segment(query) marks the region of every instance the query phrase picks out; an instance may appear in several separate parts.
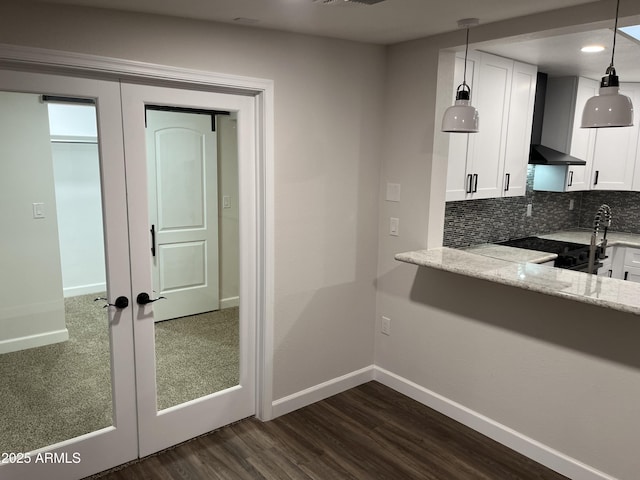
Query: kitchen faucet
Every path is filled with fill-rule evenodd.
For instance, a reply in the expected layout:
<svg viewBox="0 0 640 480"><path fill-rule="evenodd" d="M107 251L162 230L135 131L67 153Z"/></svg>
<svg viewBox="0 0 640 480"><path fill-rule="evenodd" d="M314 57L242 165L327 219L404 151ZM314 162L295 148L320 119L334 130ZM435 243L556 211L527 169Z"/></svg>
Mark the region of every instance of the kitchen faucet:
<svg viewBox="0 0 640 480"><path fill-rule="evenodd" d="M595 215L593 225L593 230L591 238L589 254L588 273L593 275L594 271L596 252L597 250L599 258L604 258L607 245L607 238L606 240L607 231L611 224L612 214L609 205L603 204L598 209ZM602 224L603 228L603 238L599 246L597 244L597 236Z"/></svg>

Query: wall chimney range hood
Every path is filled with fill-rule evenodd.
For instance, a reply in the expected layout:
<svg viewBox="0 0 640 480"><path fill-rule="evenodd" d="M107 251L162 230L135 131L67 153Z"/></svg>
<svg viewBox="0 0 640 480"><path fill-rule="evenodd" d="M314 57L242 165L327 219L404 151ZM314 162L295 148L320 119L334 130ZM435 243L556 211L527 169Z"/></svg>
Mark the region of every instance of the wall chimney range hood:
<svg viewBox="0 0 640 480"><path fill-rule="evenodd" d="M538 72L533 119L533 123L530 149L529 164L540 165L586 165L586 161L580 159L541 144L543 117L544 117L547 77L545 73Z"/></svg>

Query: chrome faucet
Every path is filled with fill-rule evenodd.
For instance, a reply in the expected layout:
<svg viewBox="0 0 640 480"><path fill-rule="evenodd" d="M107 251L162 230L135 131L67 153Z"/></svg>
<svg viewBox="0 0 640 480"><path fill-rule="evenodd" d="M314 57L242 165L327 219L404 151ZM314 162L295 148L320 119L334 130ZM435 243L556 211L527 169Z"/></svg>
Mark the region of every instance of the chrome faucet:
<svg viewBox="0 0 640 480"><path fill-rule="evenodd" d="M593 231L591 237L589 254L588 273L593 275L595 264L596 252L598 252L598 257L603 258L606 251L607 243L606 234L607 236L607 231L611 224L612 216L611 208L607 205L603 204L598 209L595 215L593 225ZM597 235L602 225L603 227L603 238L599 246L597 244Z"/></svg>

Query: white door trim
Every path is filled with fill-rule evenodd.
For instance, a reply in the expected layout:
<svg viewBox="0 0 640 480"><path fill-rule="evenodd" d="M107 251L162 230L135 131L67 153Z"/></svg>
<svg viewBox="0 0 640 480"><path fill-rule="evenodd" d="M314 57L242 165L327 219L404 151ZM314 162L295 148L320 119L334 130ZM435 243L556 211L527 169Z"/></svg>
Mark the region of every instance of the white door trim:
<svg viewBox="0 0 640 480"><path fill-rule="evenodd" d="M258 176L257 207L257 249L256 256L258 260L256 285L257 297L256 376L256 417L265 421L272 419L273 384L274 283L274 85L272 80L231 75L78 53L4 44L0 44L0 68L23 69L34 71L71 75L78 73L102 79L115 79L127 81L136 81L146 84L190 88L252 96L256 99L256 153L256 172Z"/></svg>

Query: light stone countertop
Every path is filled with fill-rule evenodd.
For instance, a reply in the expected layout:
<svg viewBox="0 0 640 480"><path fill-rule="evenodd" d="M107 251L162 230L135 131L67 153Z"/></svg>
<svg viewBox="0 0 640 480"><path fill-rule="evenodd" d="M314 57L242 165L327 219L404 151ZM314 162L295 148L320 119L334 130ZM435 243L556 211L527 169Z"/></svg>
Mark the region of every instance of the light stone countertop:
<svg viewBox="0 0 640 480"><path fill-rule="evenodd" d="M555 258L555 254L524 250L512 247L496 246L501 248L497 249L488 244L467 249L456 249L445 247L401 253L394 256L399 261L443 270L560 297L634 314L640 315L640 284L602 276L588 275L584 273L538 264ZM592 233L588 230L575 230L539 236L541 237L588 244ZM610 232L607 236L609 246L621 245L640 248L640 235ZM511 250L523 250L518 253Z"/></svg>

